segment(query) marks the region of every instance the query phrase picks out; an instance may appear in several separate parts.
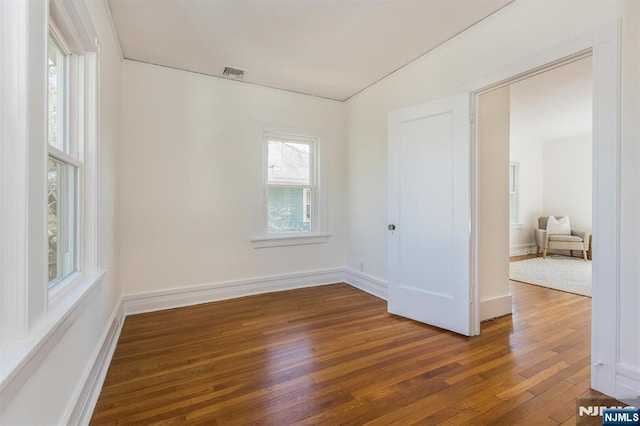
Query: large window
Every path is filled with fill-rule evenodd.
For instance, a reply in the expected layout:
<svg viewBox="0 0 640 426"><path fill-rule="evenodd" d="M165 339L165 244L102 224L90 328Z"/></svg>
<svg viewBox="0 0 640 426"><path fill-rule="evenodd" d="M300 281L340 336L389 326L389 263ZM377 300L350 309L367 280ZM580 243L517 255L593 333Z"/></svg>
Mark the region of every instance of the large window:
<svg viewBox="0 0 640 426"><path fill-rule="evenodd" d="M257 135L261 153L259 157L260 163L256 169L260 171L257 194L254 237L252 241L256 247L327 242L326 225L326 195L322 183L320 166L322 146L322 137L317 133L266 125L261 125L257 131Z"/></svg>
<svg viewBox="0 0 640 426"><path fill-rule="evenodd" d="M98 83L99 43L86 1L51 0L47 1L0 1L0 34L3 71L0 81L0 108L3 114L0 175L2 198L0 209L1 270L3 277L0 284L0 350L2 357L0 364L0 398L10 400L38 368L48 349L56 346L63 338L69 324L83 310L90 291L95 291L106 272L100 268L98 249L99 230L98 221L99 180L98 165Z"/></svg>
<svg viewBox="0 0 640 426"><path fill-rule="evenodd" d="M48 154L47 177L47 207L48 279L50 288L59 283L66 277L77 270L78 234L78 176L81 163L78 158L76 142L70 136L70 95L69 72L69 55L64 47L60 37L51 30L48 40L48 91L47 114Z"/></svg>

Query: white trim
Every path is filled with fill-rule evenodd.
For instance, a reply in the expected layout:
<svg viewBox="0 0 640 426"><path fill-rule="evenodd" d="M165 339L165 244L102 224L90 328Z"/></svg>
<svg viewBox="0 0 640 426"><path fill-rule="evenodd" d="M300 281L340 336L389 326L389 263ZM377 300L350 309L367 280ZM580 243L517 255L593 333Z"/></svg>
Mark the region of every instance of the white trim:
<svg viewBox="0 0 640 426"><path fill-rule="evenodd" d="M28 325L26 307L28 303L27 280L27 243L28 227L27 220L28 156L29 150L26 141L29 133L28 118L28 99L24 95L27 91L31 77L28 73L29 42L26 29L29 25L29 9L40 6L32 2L12 1L3 1L0 5L3 13L0 30L2 45L0 51L2 73L3 77L0 81L1 94L0 98L2 149L1 175L2 195L0 231L1 246L0 281L1 300L0 341L24 338L28 332ZM4 143L4 141L20 141L20 143Z"/></svg>
<svg viewBox="0 0 640 426"><path fill-rule="evenodd" d="M327 142L326 132L321 130L298 128L260 122L254 122L254 129L255 149L254 153L255 177L253 224L253 235L250 240L255 248L260 248L303 244L326 243L330 235L328 231L328 204L326 163L327 155ZM265 185L267 180L265 135L276 134L276 135L313 141L312 166L314 194L314 201L312 205L312 232L296 234L268 234L266 228L266 202Z"/></svg>
<svg viewBox="0 0 640 426"><path fill-rule="evenodd" d="M383 280L363 273L349 268L346 268L344 272L344 279L343 281L351 286L368 293L383 300L387 300L387 291L388 283Z"/></svg>
<svg viewBox="0 0 640 426"><path fill-rule="evenodd" d="M195 285L164 290L127 294L123 296L124 310L126 315L142 313L187 306L265 293L338 283L343 281L343 268L330 269L256 278Z"/></svg>
<svg viewBox="0 0 640 426"><path fill-rule="evenodd" d="M616 385L616 391L615 393L618 399L631 405L638 407L640 407L640 369L621 363L617 364Z"/></svg>
<svg viewBox="0 0 640 426"><path fill-rule="evenodd" d="M480 301L479 310L480 321L496 318L506 315L512 314L512 295L504 295L485 299Z"/></svg>
<svg viewBox="0 0 640 426"><path fill-rule="evenodd" d="M109 21L111 28L111 32L114 38L115 44L117 48L121 61L125 60L119 37L113 18L112 11L108 0L102 0L102 3L106 11Z"/></svg>
<svg viewBox="0 0 640 426"><path fill-rule="evenodd" d="M81 312L86 300L98 289L99 285L106 274L105 270L90 276L86 276L64 295L63 299L56 303L55 309L50 311L44 323L30 333L27 338L4 348L2 354L2 362L0 366L0 412L4 408L37 369L51 351L62 339L67 330L71 327Z"/></svg>
<svg viewBox="0 0 640 426"><path fill-rule="evenodd" d="M260 248L281 246L300 245L308 244L327 243L332 234L301 234L297 235L293 235L266 237L254 237L250 240L253 244L254 248Z"/></svg>
<svg viewBox="0 0 640 426"><path fill-rule="evenodd" d="M617 363L617 371L619 375L627 376L628 377L639 382L640 384L640 368L629 365L625 363ZM640 390L638 390L639 394L640 396Z"/></svg>
<svg viewBox="0 0 640 426"><path fill-rule="evenodd" d="M62 418L61 424L78 425L88 425L96 405L121 332L125 317L123 309L123 303L121 299L116 305L88 365L66 411Z"/></svg>
<svg viewBox="0 0 640 426"><path fill-rule="evenodd" d="M620 18L608 24L594 29L588 32L518 60L482 77L464 84L462 90L473 92L473 116L477 107L475 99L481 93L514 81L552 66L557 66L569 60L574 60L592 52L593 74L593 108L594 114L593 149L593 234L599 245L594 248L592 314L592 365L591 380L592 388L606 394L616 396L616 362L621 338L616 314L619 310L620 258L620 125ZM472 280L471 284L473 297L477 301L478 207L476 194L472 194L472 237L471 248ZM477 119L472 126L474 133L472 140L472 181L477 182ZM479 328L479 312L475 324Z"/></svg>
<svg viewBox="0 0 640 426"><path fill-rule="evenodd" d="M95 51L97 46L96 42L97 36L89 13L85 3L81 2L73 2L61 0L50 0L50 14L56 24L56 27L62 35L71 53L78 54L84 54L85 51Z"/></svg>
<svg viewBox="0 0 640 426"><path fill-rule="evenodd" d="M511 246L509 255L512 256L524 255L529 254L534 254L536 251L536 247L535 243L529 243L531 244L527 244Z"/></svg>

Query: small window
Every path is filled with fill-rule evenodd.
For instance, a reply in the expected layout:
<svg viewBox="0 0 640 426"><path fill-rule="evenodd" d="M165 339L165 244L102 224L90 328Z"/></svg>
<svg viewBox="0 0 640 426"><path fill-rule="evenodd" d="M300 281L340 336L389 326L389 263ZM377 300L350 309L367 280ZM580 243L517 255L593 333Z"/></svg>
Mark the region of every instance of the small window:
<svg viewBox="0 0 640 426"><path fill-rule="evenodd" d="M49 289L77 270L78 238L78 177L80 164L75 147L69 136L70 111L69 94L69 56L59 38L51 31L48 40L48 100L47 104L48 136L47 191L48 270Z"/></svg>
<svg viewBox="0 0 640 426"><path fill-rule="evenodd" d="M510 162L509 169L509 214L510 224L514 225L520 223L519 212L519 199L520 195L519 182L520 179L519 174L519 167L520 167L518 162Z"/></svg>
<svg viewBox="0 0 640 426"><path fill-rule="evenodd" d="M276 234L310 232L314 230L314 225L312 220L313 190L315 184L313 159L315 150L315 141L283 135L268 134L265 138L267 149L267 179L266 183L267 201L267 234Z"/></svg>
<svg viewBox="0 0 640 426"><path fill-rule="evenodd" d="M320 243L328 241L326 221L327 215L326 194L321 165L323 142L323 133L265 124L259 124L256 128L256 137L260 149L259 162L256 164L259 178L257 182L254 221L254 236L252 240L255 248L289 245Z"/></svg>

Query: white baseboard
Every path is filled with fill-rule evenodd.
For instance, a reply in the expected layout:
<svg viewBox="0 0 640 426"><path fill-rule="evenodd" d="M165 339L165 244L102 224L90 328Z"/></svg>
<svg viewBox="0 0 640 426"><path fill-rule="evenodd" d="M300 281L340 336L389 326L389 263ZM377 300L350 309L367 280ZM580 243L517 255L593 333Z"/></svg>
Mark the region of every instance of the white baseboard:
<svg viewBox="0 0 640 426"><path fill-rule="evenodd" d="M344 282L352 286L375 296L384 300L387 300L387 282L369 275L347 268L346 267L344 274Z"/></svg>
<svg viewBox="0 0 640 426"><path fill-rule="evenodd" d="M344 280L344 269L338 268L324 270L249 279L206 284L156 291L124 295L123 299L125 315L136 314L193 305L259 294L308 287L338 283Z"/></svg>
<svg viewBox="0 0 640 426"><path fill-rule="evenodd" d="M111 315L106 328L92 357L91 362L83 375L83 379L76 393L76 397L71 400L74 402L68 412L62 419L66 419L62 424L77 425L88 425L96 405L112 358L115 351L117 342L124 322L124 316L122 299L120 300Z"/></svg>
<svg viewBox="0 0 640 426"><path fill-rule="evenodd" d="M528 244L513 246L510 247L510 256L515 256L531 254L536 253L537 248L535 244L533 242L532 244Z"/></svg>
<svg viewBox="0 0 640 426"><path fill-rule="evenodd" d="M479 309L480 321L482 321L510 314L512 313L512 295L505 295L496 297L480 300L479 305Z"/></svg>
<svg viewBox="0 0 640 426"><path fill-rule="evenodd" d="M616 375L616 398L633 406L640 407L640 369L619 362L616 367L617 374Z"/></svg>

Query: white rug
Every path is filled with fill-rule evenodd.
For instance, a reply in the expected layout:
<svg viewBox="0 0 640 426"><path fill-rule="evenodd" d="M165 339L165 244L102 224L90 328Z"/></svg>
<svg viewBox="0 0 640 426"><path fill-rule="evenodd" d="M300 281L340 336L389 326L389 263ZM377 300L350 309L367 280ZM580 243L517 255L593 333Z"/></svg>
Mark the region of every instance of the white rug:
<svg viewBox="0 0 640 426"><path fill-rule="evenodd" d="M510 262L510 272L509 276L511 280L543 286L555 289L587 296L591 296L592 270L591 261L585 261L582 259L563 256L547 256L544 260L542 257L514 262Z"/></svg>

